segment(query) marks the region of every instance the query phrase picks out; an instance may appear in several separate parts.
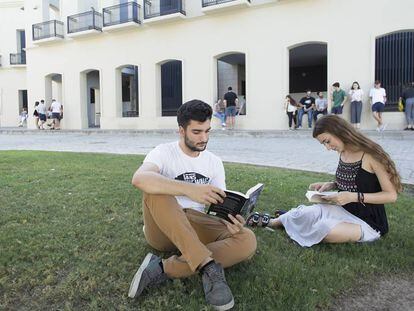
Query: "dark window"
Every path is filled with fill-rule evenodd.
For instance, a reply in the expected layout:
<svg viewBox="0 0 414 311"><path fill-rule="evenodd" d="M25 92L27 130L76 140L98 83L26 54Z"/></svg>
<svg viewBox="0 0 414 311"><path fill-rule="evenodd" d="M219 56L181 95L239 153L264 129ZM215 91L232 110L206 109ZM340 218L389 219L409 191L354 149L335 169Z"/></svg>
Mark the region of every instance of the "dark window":
<svg viewBox="0 0 414 311"><path fill-rule="evenodd" d="M326 91L327 85L327 44L318 44L307 44L294 48L289 51L289 93L303 93L308 89L315 91Z"/></svg>
<svg viewBox="0 0 414 311"><path fill-rule="evenodd" d="M382 82L382 87L386 88L387 98L387 104L384 109L387 111L397 111L397 106L398 100L405 86L410 82L414 81L414 31L409 32L401 32L390 34L380 38L376 39L375 78Z"/></svg>
<svg viewBox="0 0 414 311"><path fill-rule="evenodd" d="M177 110L182 104L182 66L181 61L169 61L161 66L161 86L162 108L162 116L176 116Z"/></svg>
<svg viewBox="0 0 414 311"><path fill-rule="evenodd" d="M138 66L127 66L121 71L122 89L122 117L139 117L138 94Z"/></svg>
<svg viewBox="0 0 414 311"><path fill-rule="evenodd" d="M92 88L90 88L90 104L95 104L95 90Z"/></svg>

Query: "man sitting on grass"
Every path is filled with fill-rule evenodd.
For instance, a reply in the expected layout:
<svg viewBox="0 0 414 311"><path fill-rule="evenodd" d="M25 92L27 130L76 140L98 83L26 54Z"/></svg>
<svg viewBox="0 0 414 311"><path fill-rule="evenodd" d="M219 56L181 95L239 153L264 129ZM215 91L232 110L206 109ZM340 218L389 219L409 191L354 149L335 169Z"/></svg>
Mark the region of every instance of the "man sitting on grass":
<svg viewBox="0 0 414 311"><path fill-rule="evenodd" d="M178 249L182 255L162 259L148 252L130 284L129 297L134 298L140 296L145 288L159 285L170 278L186 277L199 272L202 277L203 287L207 303L220 310L226 310L233 307L234 299L225 279L223 268L229 267L252 257L256 249L256 239L253 232L244 227L245 221L242 216L233 217L229 214L232 223L204 214L205 205L223 201L225 185L225 171L221 160L209 151L205 151L209 137L212 110L209 105L199 100L192 100L182 105L177 113L180 141L159 145L147 155L143 163L133 176L132 184L143 192L143 202L144 232L147 242L154 248L160 251L173 251Z"/></svg>

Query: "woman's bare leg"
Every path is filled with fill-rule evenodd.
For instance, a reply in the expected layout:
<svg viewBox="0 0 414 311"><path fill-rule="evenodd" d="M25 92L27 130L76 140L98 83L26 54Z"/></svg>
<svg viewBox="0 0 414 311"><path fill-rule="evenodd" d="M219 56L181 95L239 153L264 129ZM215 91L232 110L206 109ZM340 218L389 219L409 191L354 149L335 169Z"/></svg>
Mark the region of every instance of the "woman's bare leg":
<svg viewBox="0 0 414 311"><path fill-rule="evenodd" d="M328 243L337 243L356 242L360 240L361 238L361 226L356 224L346 223L340 223L332 229L324 239L323 242Z"/></svg>

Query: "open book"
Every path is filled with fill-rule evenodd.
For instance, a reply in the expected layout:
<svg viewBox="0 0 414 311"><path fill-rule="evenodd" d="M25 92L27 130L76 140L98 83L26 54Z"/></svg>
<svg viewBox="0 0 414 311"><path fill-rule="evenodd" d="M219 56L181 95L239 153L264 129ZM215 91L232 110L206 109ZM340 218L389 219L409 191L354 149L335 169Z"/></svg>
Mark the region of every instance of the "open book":
<svg viewBox="0 0 414 311"><path fill-rule="evenodd" d="M314 191L307 191L306 194L307 199L311 202L316 203L334 204L331 202L322 198L323 196L327 196L336 194L339 192L335 191L328 191L324 192Z"/></svg>
<svg viewBox="0 0 414 311"><path fill-rule="evenodd" d="M264 185L260 183L253 187L248 190L245 194L239 192L227 190L225 191L226 195L223 201L223 203L211 204L206 214L217 216L226 220L232 223L232 221L228 218L228 214L235 215L239 214L245 217L251 213L254 208L259 197L263 189Z"/></svg>

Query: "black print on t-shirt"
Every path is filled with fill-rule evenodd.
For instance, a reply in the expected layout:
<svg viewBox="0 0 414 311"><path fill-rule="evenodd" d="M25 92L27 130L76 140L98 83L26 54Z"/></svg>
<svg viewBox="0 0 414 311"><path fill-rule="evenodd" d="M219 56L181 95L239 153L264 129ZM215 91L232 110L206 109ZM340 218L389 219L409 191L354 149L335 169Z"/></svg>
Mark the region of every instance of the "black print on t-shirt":
<svg viewBox="0 0 414 311"><path fill-rule="evenodd" d="M198 184L209 184L211 178L207 177L195 172L187 172L175 177L175 180L179 180L191 183Z"/></svg>

